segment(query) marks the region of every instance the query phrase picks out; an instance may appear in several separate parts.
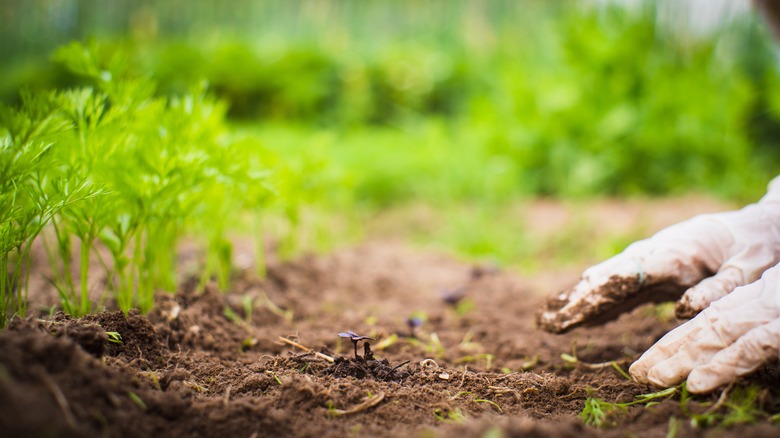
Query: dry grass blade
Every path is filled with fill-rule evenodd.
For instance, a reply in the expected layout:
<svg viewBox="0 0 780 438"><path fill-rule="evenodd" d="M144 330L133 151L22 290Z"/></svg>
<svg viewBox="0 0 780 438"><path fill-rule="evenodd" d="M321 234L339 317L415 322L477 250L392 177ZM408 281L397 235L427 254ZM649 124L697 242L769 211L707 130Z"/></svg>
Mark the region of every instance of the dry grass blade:
<svg viewBox="0 0 780 438"><path fill-rule="evenodd" d="M51 377L44 372L39 373L40 379L53 395L58 406L62 412L67 424L74 429L77 427L75 418L71 410L68 402L64 394Z"/></svg>
<svg viewBox="0 0 780 438"><path fill-rule="evenodd" d="M727 387L723 389L717 401L709 408L705 412L705 414L711 414L717 411L727 402L730 395L735 386L735 382L731 382Z"/></svg>
<svg viewBox="0 0 780 438"><path fill-rule="evenodd" d="M335 359L332 357L319 352L304 346L301 344L281 336L277 338L284 343L295 347L312 354L330 363L334 363Z"/></svg>
<svg viewBox="0 0 780 438"><path fill-rule="evenodd" d="M438 364L435 360L428 358L423 360L418 364L422 367L427 367L432 366L436 368L440 368Z"/></svg>
<svg viewBox="0 0 780 438"><path fill-rule="evenodd" d="M230 392L232 388L232 384L228 384L226 388L225 393L223 397L223 405L226 409L228 407L230 395Z"/></svg>
<svg viewBox="0 0 780 438"><path fill-rule="evenodd" d="M352 414L367 410L377 405L384 399L385 395L383 392L379 392L374 396L365 400L365 401L347 410L335 409L331 411L331 415L339 416Z"/></svg>
<svg viewBox="0 0 780 438"><path fill-rule="evenodd" d="M522 399L518 391L508 387L494 386L488 386L488 389L493 392L497 396L502 396L507 394L511 394L514 399L519 402Z"/></svg>

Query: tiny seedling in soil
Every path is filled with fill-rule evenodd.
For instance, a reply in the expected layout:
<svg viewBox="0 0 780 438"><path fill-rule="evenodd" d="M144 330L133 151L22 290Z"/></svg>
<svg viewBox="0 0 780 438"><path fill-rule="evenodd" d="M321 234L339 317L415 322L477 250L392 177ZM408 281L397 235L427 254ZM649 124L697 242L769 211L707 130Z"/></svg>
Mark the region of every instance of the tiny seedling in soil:
<svg viewBox="0 0 780 438"><path fill-rule="evenodd" d="M460 408L457 407L453 409L438 408L434 409L434 414L435 419L444 423L457 424L461 424L466 421L466 417Z"/></svg>
<svg viewBox="0 0 780 438"><path fill-rule="evenodd" d="M373 340L373 338L362 336L350 331L342 333L338 333L340 337L349 338L353 343L355 347L355 357L351 359L340 357L335 358L334 364L326 370L326 373L338 377L346 377L350 376L359 379L370 377L376 380L385 381L401 381L410 375L410 371L398 371L403 367L409 363L409 360L395 366L391 366L388 359L377 360L374 356L369 342L364 342L363 346L364 352L362 357L357 355L357 343L362 340Z"/></svg>
<svg viewBox="0 0 780 438"><path fill-rule="evenodd" d="M343 338L349 338L353 344L354 348L354 354L356 359L358 358L357 349L358 342L362 340L375 340L373 338L366 336L359 335L351 331L343 332L337 335ZM365 345L369 345L366 342Z"/></svg>
<svg viewBox="0 0 780 438"><path fill-rule="evenodd" d="M592 425L599 427L603 426L607 424L607 417L614 412L627 412L629 406L640 404L647 407L657 403L657 399L665 399L677 393L678 387L673 387L658 392L638 395L633 401L620 403L610 403L595 397L589 396L585 402L585 406L581 412L580 416L586 424Z"/></svg>
<svg viewBox="0 0 780 438"><path fill-rule="evenodd" d="M147 406L139 396L133 392L128 392L128 396L141 410L145 411L147 410Z"/></svg>
<svg viewBox="0 0 780 438"><path fill-rule="evenodd" d="M475 308L475 304L474 301L466 298L467 292L466 287L463 286L452 289L445 289L441 290L440 295L443 302L454 310L457 316L461 317Z"/></svg>
<svg viewBox="0 0 780 438"><path fill-rule="evenodd" d="M409 338L415 338L415 329L421 326L424 322L423 318L418 315L414 315L406 319L406 323L409 329Z"/></svg>
<svg viewBox="0 0 780 438"><path fill-rule="evenodd" d="M112 343L121 344L123 343L122 340L120 333L116 332L106 332L108 341Z"/></svg>
<svg viewBox="0 0 780 438"><path fill-rule="evenodd" d="M445 289L441 291L441 298L444 303L453 307L456 307L466 295L466 287L459 287L452 289Z"/></svg>

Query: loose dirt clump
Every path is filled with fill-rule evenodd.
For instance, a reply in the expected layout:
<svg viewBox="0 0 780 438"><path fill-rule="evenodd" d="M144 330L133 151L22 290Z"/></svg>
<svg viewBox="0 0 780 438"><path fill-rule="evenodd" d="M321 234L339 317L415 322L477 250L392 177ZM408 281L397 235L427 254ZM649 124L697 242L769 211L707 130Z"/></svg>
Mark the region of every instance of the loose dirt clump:
<svg viewBox="0 0 780 438"><path fill-rule="evenodd" d="M219 291L216 286L185 282L178 294L159 294L156 309L149 314L105 312L74 319L61 314L49 318L18 320L0 334L0 430L4 436L319 436L496 436L668 436L672 417L679 436L704 434L708 429L692 429L689 414L706 412L720 394L689 400L683 410L677 393L652 406L635 405L609 413L607 429L585 425L579 415L590 396L612 403L628 403L638 395L659 390L627 380L619 372L677 323L652 306L643 306L601 327L586 327L561 336L543 332L535 328L534 317L549 290L535 290L533 283L510 272L466 265L440 254L420 252L389 242L374 242L322 256L309 256L293 262L271 262L266 280L239 272L230 291ZM774 413L778 374L768 368L750 379L766 390L758 395L764 409ZM720 437L778 434L778 429L763 418L756 424L716 430ZM344 338L333 334L343 326L367 335ZM458 303L448 303L444 298L457 289ZM365 343L360 354L351 339Z"/></svg>

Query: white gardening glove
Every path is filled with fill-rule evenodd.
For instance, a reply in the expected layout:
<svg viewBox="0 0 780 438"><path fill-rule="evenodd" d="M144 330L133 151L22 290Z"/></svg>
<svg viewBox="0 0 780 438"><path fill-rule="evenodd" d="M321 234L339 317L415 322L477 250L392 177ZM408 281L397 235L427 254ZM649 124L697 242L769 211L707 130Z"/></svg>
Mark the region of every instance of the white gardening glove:
<svg viewBox="0 0 780 438"><path fill-rule="evenodd" d="M542 329L555 333L562 333L582 324L595 325L615 318L621 313L647 302L662 302L678 299L677 314L682 317L691 317L714 301L733 291L736 287L754 282L767 269L780 261L780 176L770 183L767 194L757 203L736 211L698 216L667 228L647 239L632 244L621 253L585 271L579 284L551 299L537 316L537 323Z"/></svg>
<svg viewBox="0 0 780 438"><path fill-rule="evenodd" d="M669 388L687 378L687 388L694 393L705 393L752 372L765 363L778 358L780 347L780 265L768 269L758 281L738 288L728 295L716 301L694 318L667 334L645 353L629 369L630 374L638 381Z"/></svg>

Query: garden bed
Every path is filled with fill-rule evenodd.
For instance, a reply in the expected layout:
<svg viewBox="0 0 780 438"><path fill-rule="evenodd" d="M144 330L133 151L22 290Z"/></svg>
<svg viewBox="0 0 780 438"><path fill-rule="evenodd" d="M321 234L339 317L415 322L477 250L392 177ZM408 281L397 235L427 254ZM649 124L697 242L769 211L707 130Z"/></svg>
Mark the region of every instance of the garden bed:
<svg viewBox="0 0 780 438"><path fill-rule="evenodd" d="M681 406L679 392L655 400L655 406L635 405L608 414L601 429L586 424L580 414L589 398L622 403L659 390L629 381L618 372L675 324L653 307L642 307L602 327L581 329L560 337L542 332L534 327L534 314L547 293L574 281L577 274L563 274L549 281L549 290L536 290L535 281L489 266L472 266L432 252L424 252L385 240L340 250L326 256L307 256L288 263L270 261L266 280L247 275L235 279L230 293L220 293L214 285L183 284L177 294L157 294L157 308L148 314L109 312L73 319L62 314L14 322L0 334L0 426L6 436L409 436L429 433L444 436L482 436L492 428L529 436L667 436L670 430L682 436L715 432L712 428L692 429L690 417L704 412L719 394L696 398ZM717 429L718 436L780 435L780 430L760 415L758 423ZM376 338L368 341L375 363L364 357L364 341L359 341L356 360L352 342L337 335L348 330ZM764 388L777 388L780 380L769 368L750 379ZM761 392L757 406L771 412L773 393ZM279 338L299 343L320 353L308 353ZM447 304L443 297L465 295L456 305ZM355 372L354 367L372 372Z"/></svg>

